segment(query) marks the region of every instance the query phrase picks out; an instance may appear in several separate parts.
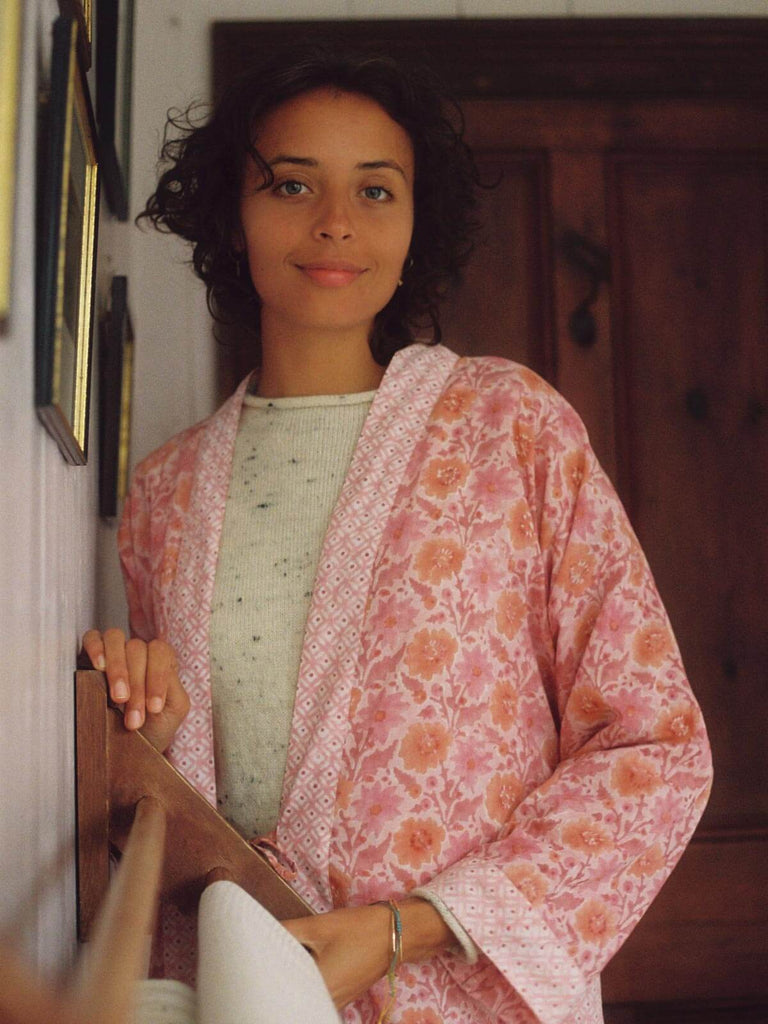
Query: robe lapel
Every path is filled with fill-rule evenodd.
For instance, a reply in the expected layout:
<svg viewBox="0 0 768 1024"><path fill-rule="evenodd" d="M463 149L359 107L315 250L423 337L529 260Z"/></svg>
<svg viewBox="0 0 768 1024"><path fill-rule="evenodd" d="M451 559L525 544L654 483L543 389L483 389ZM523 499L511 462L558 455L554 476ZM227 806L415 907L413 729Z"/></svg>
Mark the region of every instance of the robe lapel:
<svg viewBox="0 0 768 1024"><path fill-rule="evenodd" d="M349 700L353 683L359 678L361 631L376 553L398 489L418 439L458 357L445 348L416 345L397 352L385 374L361 433L324 541L307 622L295 703L277 834L279 847L292 858L299 876L294 888L319 911L332 907L328 873L329 850L341 758L348 729Z"/></svg>
<svg viewBox="0 0 768 1024"><path fill-rule="evenodd" d="M168 640L177 651L180 664L185 666L184 683L191 700L191 710L169 752L169 759L212 804L216 806L209 642L211 610L220 539L229 484L234 444L248 377L203 429L195 459L186 525L181 538L173 592L168 603Z"/></svg>

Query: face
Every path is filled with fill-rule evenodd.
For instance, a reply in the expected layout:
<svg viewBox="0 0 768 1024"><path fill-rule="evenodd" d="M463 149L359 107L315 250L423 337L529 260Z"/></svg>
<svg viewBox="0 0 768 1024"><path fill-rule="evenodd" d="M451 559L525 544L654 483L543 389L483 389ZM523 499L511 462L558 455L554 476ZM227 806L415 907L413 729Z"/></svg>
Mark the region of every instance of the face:
<svg viewBox="0 0 768 1024"><path fill-rule="evenodd" d="M262 340L268 341L270 330L280 333L355 333L367 342L375 315L386 305L396 289L407 257L413 226L413 149L407 133L374 101L364 96L323 89L303 94L272 111L260 125L256 138L257 149L274 173L274 183L260 191L261 177L253 164L246 173L241 208L241 223L252 280L261 300Z"/></svg>

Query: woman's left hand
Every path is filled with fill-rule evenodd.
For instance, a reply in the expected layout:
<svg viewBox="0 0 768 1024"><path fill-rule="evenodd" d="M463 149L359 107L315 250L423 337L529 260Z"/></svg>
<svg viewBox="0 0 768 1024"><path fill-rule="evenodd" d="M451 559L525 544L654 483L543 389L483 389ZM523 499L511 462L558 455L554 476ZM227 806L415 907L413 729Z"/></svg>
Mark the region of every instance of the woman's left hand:
<svg viewBox="0 0 768 1024"><path fill-rule="evenodd" d="M338 909L327 913L282 922L284 926L314 957L333 1000L338 1009L362 995L374 984L387 973L391 958L391 913L388 905L376 905Z"/></svg>
<svg viewBox="0 0 768 1024"><path fill-rule="evenodd" d="M341 1008L362 995L388 972L392 956L392 921L390 907L384 903L340 909L323 914L282 922L289 932L312 953L337 1008ZM455 944L455 937L441 916L429 902L417 897L408 897L398 903L402 921L402 959L407 962L419 962Z"/></svg>

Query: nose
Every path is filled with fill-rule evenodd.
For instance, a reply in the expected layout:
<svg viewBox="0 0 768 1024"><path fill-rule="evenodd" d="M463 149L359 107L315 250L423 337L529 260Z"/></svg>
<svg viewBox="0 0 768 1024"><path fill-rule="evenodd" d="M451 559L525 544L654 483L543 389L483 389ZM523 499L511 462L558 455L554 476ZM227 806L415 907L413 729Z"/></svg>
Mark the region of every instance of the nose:
<svg viewBox="0 0 768 1024"><path fill-rule="evenodd" d="M334 192L324 196L317 214L313 233L317 239L339 241L349 239L354 235L353 218L347 197Z"/></svg>

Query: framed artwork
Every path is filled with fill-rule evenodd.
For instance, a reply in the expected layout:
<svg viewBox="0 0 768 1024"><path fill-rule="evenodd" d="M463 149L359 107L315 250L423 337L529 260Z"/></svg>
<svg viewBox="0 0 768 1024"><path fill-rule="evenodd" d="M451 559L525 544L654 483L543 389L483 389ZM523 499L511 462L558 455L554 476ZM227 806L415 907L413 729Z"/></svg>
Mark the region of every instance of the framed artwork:
<svg viewBox="0 0 768 1024"><path fill-rule="evenodd" d="M87 454L95 260L97 244L98 180L94 122L86 85L76 57L78 21L62 16L54 22L50 89L47 104L41 112L42 133L46 145L42 155L38 241L35 399L39 417L56 440L66 460L74 464L86 464Z"/></svg>
<svg viewBox="0 0 768 1024"><path fill-rule="evenodd" d="M15 183L16 149L16 130L18 111L19 52L21 33L21 0L5 0L0 9L0 328L4 327L10 311Z"/></svg>
<svg viewBox="0 0 768 1024"><path fill-rule="evenodd" d="M78 46L82 63L85 70L89 69L91 65L91 56L93 21L93 0L59 0L59 8L62 15L74 18L77 22L79 30L78 41Z"/></svg>
<svg viewBox="0 0 768 1024"><path fill-rule="evenodd" d="M100 327L99 372L99 432L100 444L99 467L99 513L106 518L118 515L119 507L127 492L129 468L131 412L134 350L134 338L127 300L127 279L123 276L114 276L111 287L111 308L103 318Z"/></svg>
<svg viewBox="0 0 768 1024"><path fill-rule="evenodd" d="M108 204L113 214L121 221L128 219L130 164L130 128L132 85L132 55L134 12L134 0L99 0L96 15L98 45L96 56L96 119L98 124L101 177Z"/></svg>

